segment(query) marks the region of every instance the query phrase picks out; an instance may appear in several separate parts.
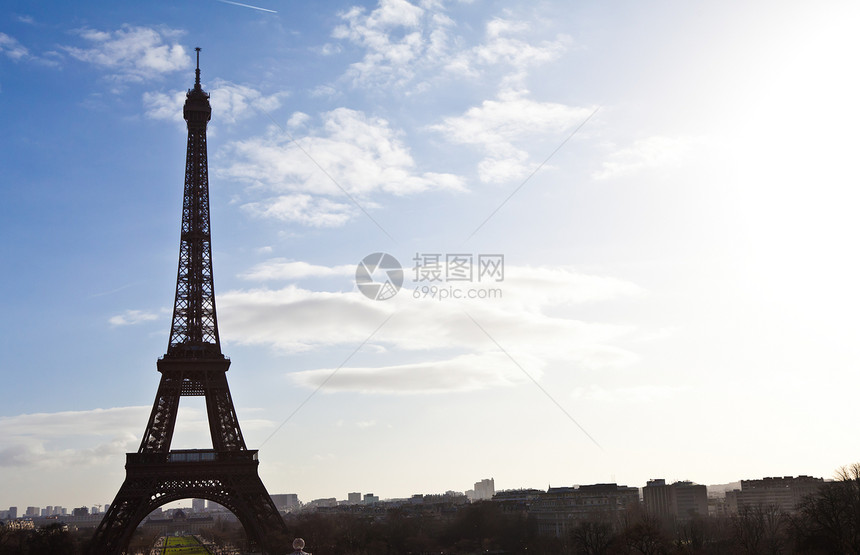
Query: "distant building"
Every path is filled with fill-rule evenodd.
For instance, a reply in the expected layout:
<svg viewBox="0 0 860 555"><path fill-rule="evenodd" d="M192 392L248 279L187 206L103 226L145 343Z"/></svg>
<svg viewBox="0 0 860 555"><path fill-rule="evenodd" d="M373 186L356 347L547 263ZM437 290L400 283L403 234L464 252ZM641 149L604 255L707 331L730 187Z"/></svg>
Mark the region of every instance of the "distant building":
<svg viewBox="0 0 860 555"><path fill-rule="evenodd" d="M543 490L533 489L516 489L512 490L505 490L495 493L491 500L498 502L513 502L530 503L540 498L540 496L544 493Z"/></svg>
<svg viewBox="0 0 860 555"><path fill-rule="evenodd" d="M85 516L89 515L89 509L86 507L79 507L81 508L77 508L73 509L72 516Z"/></svg>
<svg viewBox="0 0 860 555"><path fill-rule="evenodd" d="M494 481L493 477L488 479L484 479L474 484L474 487L477 499L482 500L491 500L495 492Z"/></svg>
<svg viewBox="0 0 860 555"><path fill-rule="evenodd" d="M727 504L725 495L722 496L709 494L708 501L708 515L711 517L726 517L730 515Z"/></svg>
<svg viewBox="0 0 860 555"><path fill-rule="evenodd" d="M53 524L62 523L79 530L97 527L105 515L101 513L96 515L89 514L77 516L70 515L60 518L59 515L53 515L46 517L36 517L32 519L36 527L39 528Z"/></svg>
<svg viewBox="0 0 860 555"><path fill-rule="evenodd" d="M323 508L330 508L337 507L337 498L321 498L310 501L306 507L310 509Z"/></svg>
<svg viewBox="0 0 860 555"><path fill-rule="evenodd" d="M35 529L35 525L33 519L15 519L17 520L12 520L6 523L6 528L12 530L30 530Z"/></svg>
<svg viewBox="0 0 860 555"><path fill-rule="evenodd" d="M494 481L493 477L488 479L484 479L474 484L474 490L467 490L466 495L471 501L482 500L491 500L495 494Z"/></svg>
<svg viewBox="0 0 860 555"><path fill-rule="evenodd" d="M666 525L672 525L677 522L687 521L696 516L708 517L708 498L706 486L686 481L679 481L668 486L663 479L649 480L643 489L644 505L646 510L657 517Z"/></svg>
<svg viewBox="0 0 860 555"><path fill-rule="evenodd" d="M141 525L143 529L163 535L186 534L195 534L214 527L215 521L211 515L197 515L189 516L181 508L173 511L169 517L166 517L161 514L152 513Z"/></svg>
<svg viewBox="0 0 860 555"><path fill-rule="evenodd" d="M581 523L593 521L606 522L618 528L620 519L626 508L639 506L639 489L611 483L580 486L551 488L540 496L529 508L529 515L536 521L538 535L560 537L566 536Z"/></svg>
<svg viewBox="0 0 860 555"><path fill-rule="evenodd" d="M365 504L369 504L378 503L379 501L379 497L374 495L373 493L368 493L364 495L363 503Z"/></svg>
<svg viewBox="0 0 860 555"><path fill-rule="evenodd" d="M8 511L9 519L17 519L18 515L18 510L17 506L11 506Z"/></svg>
<svg viewBox="0 0 860 555"><path fill-rule="evenodd" d="M768 477L756 480L741 480L741 490L726 491L726 507L728 512L737 513L745 507L766 506L774 506L786 513L791 514L795 513L801 501L808 496L816 493L823 484L823 478L818 478L802 475L795 478L791 476L781 477Z"/></svg>
<svg viewBox="0 0 860 555"><path fill-rule="evenodd" d="M205 512L206 508L206 499L192 499L192 511L196 513L200 513Z"/></svg>
<svg viewBox="0 0 860 555"><path fill-rule="evenodd" d="M298 508L302 505L298 498L297 494L292 493L288 494L278 494L270 495L276 507L280 511L290 511Z"/></svg>
<svg viewBox="0 0 860 555"><path fill-rule="evenodd" d="M532 504L537 501L544 492L536 489L518 489L514 490L507 490L495 493L492 499L493 502L500 504L503 512L514 514L520 514L526 516Z"/></svg>
<svg viewBox="0 0 860 555"><path fill-rule="evenodd" d="M37 507L32 506L28 506L26 512L25 511L25 516L31 517L35 517L39 516L39 508Z"/></svg>
<svg viewBox="0 0 860 555"><path fill-rule="evenodd" d="M420 498L422 499L421 503L425 504L434 505L439 504L447 506L459 506L467 504L469 501L467 497L461 492L457 492L448 490L443 494L425 494Z"/></svg>
<svg viewBox="0 0 860 555"><path fill-rule="evenodd" d="M348 494L348 503L351 504L359 504L361 503L361 499L362 497L360 492L351 492L349 493Z"/></svg>

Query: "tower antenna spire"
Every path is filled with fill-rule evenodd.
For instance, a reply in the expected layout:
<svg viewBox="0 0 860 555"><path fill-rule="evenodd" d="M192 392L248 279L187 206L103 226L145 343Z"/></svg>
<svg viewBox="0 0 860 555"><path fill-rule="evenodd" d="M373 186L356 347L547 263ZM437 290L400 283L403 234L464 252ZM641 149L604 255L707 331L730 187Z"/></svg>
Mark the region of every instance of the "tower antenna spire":
<svg viewBox="0 0 860 555"><path fill-rule="evenodd" d="M200 77L200 73L199 60L201 48L199 47L195 47L197 61L196 65L195 78L195 88L201 88Z"/></svg>

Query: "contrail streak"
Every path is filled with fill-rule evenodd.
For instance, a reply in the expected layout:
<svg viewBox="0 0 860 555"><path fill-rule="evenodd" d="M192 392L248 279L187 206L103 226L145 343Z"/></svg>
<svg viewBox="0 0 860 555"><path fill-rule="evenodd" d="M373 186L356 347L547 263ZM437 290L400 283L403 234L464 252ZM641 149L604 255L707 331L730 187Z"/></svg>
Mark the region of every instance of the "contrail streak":
<svg viewBox="0 0 860 555"><path fill-rule="evenodd" d="M255 6L237 2L229 0L217 0L220 2L237 6L244 7L266 12L273 13L278 13L277 11L260 7Z"/></svg>

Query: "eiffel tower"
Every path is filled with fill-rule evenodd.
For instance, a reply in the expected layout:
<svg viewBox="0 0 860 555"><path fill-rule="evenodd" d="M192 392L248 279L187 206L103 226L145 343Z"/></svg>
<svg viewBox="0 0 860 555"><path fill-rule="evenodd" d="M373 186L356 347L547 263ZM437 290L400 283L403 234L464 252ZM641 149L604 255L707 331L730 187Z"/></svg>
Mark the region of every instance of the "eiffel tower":
<svg viewBox="0 0 860 555"><path fill-rule="evenodd" d="M229 509L241 522L253 548L270 555L287 551L286 526L258 474L258 452L247 448L241 432L226 378L230 362L221 352L217 323L212 270L206 135L207 124L211 116L209 96L200 85L199 52L198 47L195 87L187 92L183 113L187 123L188 133L179 261L173 318L167 353L156 362L161 378L152 411L138 452L127 454L125 480L93 538L90 551L93 555L122 555L138 525L151 511L167 503L184 498L209 499ZM181 396L204 396L213 449L170 450Z"/></svg>

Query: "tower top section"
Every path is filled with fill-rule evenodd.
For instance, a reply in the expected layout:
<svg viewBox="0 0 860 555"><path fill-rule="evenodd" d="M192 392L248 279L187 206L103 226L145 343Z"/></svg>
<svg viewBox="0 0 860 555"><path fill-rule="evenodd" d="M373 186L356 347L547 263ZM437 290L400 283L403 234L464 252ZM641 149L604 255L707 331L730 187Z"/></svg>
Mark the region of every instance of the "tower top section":
<svg viewBox="0 0 860 555"><path fill-rule="evenodd" d="M192 358L225 359L221 353L216 314L212 269L206 127L211 115L209 96L200 86L199 51L197 47L198 61L194 88L188 90L183 112L184 118L187 122L188 134L179 260L175 301L171 332L166 359L185 359Z"/></svg>
<svg viewBox="0 0 860 555"><path fill-rule="evenodd" d="M205 92L202 88L200 80L200 66L199 62L201 48L195 47L197 62L195 73L195 83L193 89L188 90L186 96L186 100L183 111L183 115L190 129L193 126L201 126L205 127L211 117L211 107L209 101L209 94Z"/></svg>

